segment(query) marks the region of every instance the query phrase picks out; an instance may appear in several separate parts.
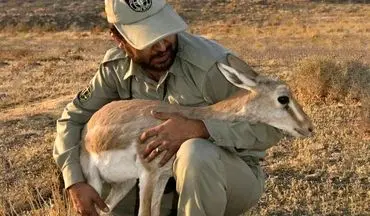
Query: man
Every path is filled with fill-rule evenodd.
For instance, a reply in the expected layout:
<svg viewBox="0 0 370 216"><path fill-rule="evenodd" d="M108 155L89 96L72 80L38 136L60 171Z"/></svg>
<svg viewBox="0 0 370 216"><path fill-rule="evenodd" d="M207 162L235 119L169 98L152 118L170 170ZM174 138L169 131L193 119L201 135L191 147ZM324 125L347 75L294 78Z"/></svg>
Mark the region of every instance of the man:
<svg viewBox="0 0 370 216"><path fill-rule="evenodd" d="M184 32L186 25L164 0L105 0L105 6L108 22L112 24L111 35L119 47L108 50L96 74L86 89L78 94L74 100L67 105L57 124L57 136L54 147L54 157L63 174L65 186L72 200L75 210L82 215L97 215L94 205L103 210L107 210L107 206L92 187L85 182L79 161L79 148L80 132L93 113L112 100L126 100L134 98L164 101L189 106L203 106L215 103L228 97L239 89L227 82L216 66L217 61L228 64L226 57L230 52L214 42ZM153 115L164 122L153 128L149 128L139 137L143 141L156 135L156 139L148 144L143 156L150 161L162 151L166 151L161 163L165 164L172 156L176 157L173 166L173 170L176 181L176 189L179 194L178 215L208 216L238 215L257 203L263 189L264 176L259 164L259 159L263 158L266 149L277 143L281 136L278 130L270 126L245 122L226 122L211 120L191 120L175 114L157 113Z"/></svg>

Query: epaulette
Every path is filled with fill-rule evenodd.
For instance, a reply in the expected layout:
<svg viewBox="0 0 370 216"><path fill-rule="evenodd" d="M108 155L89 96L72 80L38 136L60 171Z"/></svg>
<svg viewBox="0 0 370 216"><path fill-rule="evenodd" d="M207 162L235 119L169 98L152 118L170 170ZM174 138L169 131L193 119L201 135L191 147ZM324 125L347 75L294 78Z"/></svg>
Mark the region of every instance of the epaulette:
<svg viewBox="0 0 370 216"><path fill-rule="evenodd" d="M121 49L119 47L115 47L110 49L106 52L106 53L103 59L102 64L113 61L120 59L124 59L128 57L127 56L125 52Z"/></svg>

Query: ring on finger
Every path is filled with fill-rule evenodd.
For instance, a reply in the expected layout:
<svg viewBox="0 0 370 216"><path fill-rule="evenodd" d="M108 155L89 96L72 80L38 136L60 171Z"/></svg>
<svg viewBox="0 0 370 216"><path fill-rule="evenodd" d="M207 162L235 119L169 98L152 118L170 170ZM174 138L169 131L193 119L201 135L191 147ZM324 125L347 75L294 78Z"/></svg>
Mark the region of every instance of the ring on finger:
<svg viewBox="0 0 370 216"><path fill-rule="evenodd" d="M162 151L158 146L156 149L155 147L155 152L158 153L160 153Z"/></svg>

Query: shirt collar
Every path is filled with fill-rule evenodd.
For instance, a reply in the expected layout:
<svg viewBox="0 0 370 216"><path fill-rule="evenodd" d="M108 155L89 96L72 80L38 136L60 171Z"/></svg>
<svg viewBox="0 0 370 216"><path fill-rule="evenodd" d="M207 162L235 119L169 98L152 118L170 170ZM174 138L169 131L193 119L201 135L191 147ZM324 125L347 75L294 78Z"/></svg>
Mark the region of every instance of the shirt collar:
<svg viewBox="0 0 370 216"><path fill-rule="evenodd" d="M174 61L172 65L169 69L168 72L176 76L184 76L184 75L181 68L181 60L179 56L179 53L177 53L177 54Z"/></svg>
<svg viewBox="0 0 370 216"><path fill-rule="evenodd" d="M130 58L129 68L128 69L124 77L124 81L125 80L132 76L142 77L143 75L143 70L140 65L137 64L133 62L134 61Z"/></svg>

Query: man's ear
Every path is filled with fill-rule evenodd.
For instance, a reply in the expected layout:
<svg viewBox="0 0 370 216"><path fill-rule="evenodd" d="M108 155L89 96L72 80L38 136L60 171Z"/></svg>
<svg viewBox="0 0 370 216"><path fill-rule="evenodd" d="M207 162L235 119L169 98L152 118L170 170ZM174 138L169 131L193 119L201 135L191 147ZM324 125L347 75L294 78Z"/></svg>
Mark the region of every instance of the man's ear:
<svg viewBox="0 0 370 216"><path fill-rule="evenodd" d="M113 33L111 31L110 35L115 42L119 44L121 42L119 37Z"/></svg>
<svg viewBox="0 0 370 216"><path fill-rule="evenodd" d="M120 48L126 50L126 44L127 42L122 38L112 33L111 32L111 36L113 40L117 43Z"/></svg>
<svg viewBox="0 0 370 216"><path fill-rule="evenodd" d="M123 42L122 42L118 44L119 48L120 48L126 51L127 52L126 48Z"/></svg>

